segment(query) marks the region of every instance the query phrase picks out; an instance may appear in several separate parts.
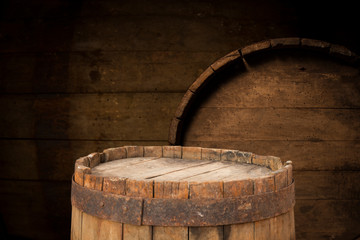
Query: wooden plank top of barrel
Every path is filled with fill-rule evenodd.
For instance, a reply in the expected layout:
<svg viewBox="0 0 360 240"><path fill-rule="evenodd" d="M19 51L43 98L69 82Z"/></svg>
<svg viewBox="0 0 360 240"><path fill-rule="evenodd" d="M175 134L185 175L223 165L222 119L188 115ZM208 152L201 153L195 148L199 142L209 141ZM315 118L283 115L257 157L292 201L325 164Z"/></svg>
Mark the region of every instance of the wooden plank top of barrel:
<svg viewBox="0 0 360 240"><path fill-rule="evenodd" d="M146 240L175 239L183 240L188 239L295 239L294 216L293 212L295 200L291 161L283 164L279 158L271 156L261 156L251 153L236 150L173 146L126 146L108 149L100 153L94 153L76 160L72 188L72 211L71 240L84 239L142 239Z"/></svg>

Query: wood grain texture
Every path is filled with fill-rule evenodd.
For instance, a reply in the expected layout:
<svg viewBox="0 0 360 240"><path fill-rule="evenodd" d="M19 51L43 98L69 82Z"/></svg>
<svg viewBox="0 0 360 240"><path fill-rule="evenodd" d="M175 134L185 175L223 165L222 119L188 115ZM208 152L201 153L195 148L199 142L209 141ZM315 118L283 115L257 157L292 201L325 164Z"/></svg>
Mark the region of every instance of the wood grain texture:
<svg viewBox="0 0 360 240"><path fill-rule="evenodd" d="M360 170L360 164L358 160L358 157L360 153L360 141L356 140L352 141L325 141L318 139L313 139L301 141L283 140L258 140L218 141L215 138L208 141L190 141L186 143L192 146L197 146L223 148L239 149L263 155L271 155L280 157L283 160L289 160L293 161L293 166L295 170L307 170L336 171L344 170L345 171Z"/></svg>
<svg viewBox="0 0 360 240"><path fill-rule="evenodd" d="M279 1L241 1L224 0L220 2L186 1L171 1L157 0L149 2L141 0L107 1L74 1L58 0L54 1L38 0L31 1L14 0L1 2L0 92L5 95L16 93L38 98L43 97L33 94L45 93L55 97L57 93L107 93L156 91L167 92L185 92L187 86L208 66L215 60L229 52L252 42L273 37L316 33L319 38L344 44L359 50L357 32L347 24L359 14L346 14L346 18L332 18L343 9L348 13L358 9L339 4L335 6L329 5L327 11L304 4L284 4ZM0 198L2 219L0 228L9 233L9 238L40 239L67 239L69 235L70 206L69 202L70 190L61 190L60 185L68 184L73 170L74 160L89 153L107 148L133 144L138 145L149 144L148 138L126 139L118 137L107 142L96 129L97 125L84 135L83 142L67 137L68 120L60 118L55 130L51 122L57 118L51 104L38 113L42 118L29 128L19 128L23 123L12 125L12 120L32 121L28 114L40 106L36 104L10 104L12 108L10 112L16 117L2 125L1 133L7 132L7 139L0 139L1 177L17 183L1 186L0 190L7 193ZM357 158L343 153L358 149L355 145L345 147L330 145L328 153L324 147L320 154L306 157L302 160L324 170L359 168ZM323 233L305 235L310 239L320 237L328 239L333 236ZM130 118L126 129L137 129L137 122ZM126 110L134 107L130 101L120 106ZM8 108L1 108L1 119L9 114ZM57 110L66 114L68 105L64 107L56 105ZM147 106L153 109L163 105L155 102ZM308 146L297 152L300 157L311 145L311 141ZM323 21L315 21L320 11L324 16ZM340 161L332 161L331 155L338 154ZM266 152L260 148L264 155L274 150L276 143ZM19 139L25 132L34 136ZM166 131L168 124L164 121L160 127ZM125 129L116 129L119 137ZM165 139L158 139L161 145L166 144ZM323 164L322 159L328 159L329 165ZM152 128L153 122L149 121L147 127ZM13 99L25 97L16 95ZM345 89L349 94L353 89ZM100 115L108 109L104 107ZM343 150L333 151L334 147ZM355 236L348 235L349 240ZM37 218L34 223L33 216Z"/></svg>
<svg viewBox="0 0 360 240"><path fill-rule="evenodd" d="M227 20L230 24L226 26L221 24L217 17L204 17L200 18L194 14L190 16L182 17L167 14L165 20L163 15L114 15L104 14L100 16L93 14L91 17L77 18L76 22L70 18L47 18L45 22L37 22L33 21L24 23L21 19L6 19L2 20L4 34L12 36L18 44L5 40L0 52L20 52L33 51L37 52L58 51L93 51L101 49L108 51L169 51L221 51L228 52L254 40L247 34L241 37L230 31L237 23L235 19ZM243 18L244 28L242 31L249 32L254 28L267 29L264 21L260 21L256 24L248 18ZM268 37L275 36L283 31L282 27L275 25ZM212 44L203 41L205 36L213 39ZM56 38L57 34L63 34L64 40L62 41ZM181 34L176 30L182 28L185 35ZM81 6L78 4L74 10L80 10ZM54 29L61 29L61 32L57 33ZM34 41L26 41L26 37L30 38ZM18 30L14 32L13 29L15 25ZM121 28L124 31L114 31ZM228 19L228 15L221 18ZM225 45L223 39L227 39ZM92 33L91 38L87 35ZM133 39L137 39L137 41L130 41ZM47 30L45 35L44 28ZM241 5L237 7L245 7ZM149 42L149 38L153 40ZM163 3L162 6L167 4Z"/></svg>
<svg viewBox="0 0 360 240"><path fill-rule="evenodd" d="M154 198L180 199L188 199L189 195L189 185L185 182L154 182ZM153 226L153 240L165 240L169 239L180 240L188 240L188 227L160 227Z"/></svg>
<svg viewBox="0 0 360 240"><path fill-rule="evenodd" d="M114 178L108 177L104 177L103 184L103 191L115 194L124 195L126 194L126 178L120 178L112 177Z"/></svg>
<svg viewBox="0 0 360 240"><path fill-rule="evenodd" d="M104 220L83 212L82 215L82 228L81 226L82 231L81 234L82 240L86 240L107 239L101 237L108 234L103 231L109 230L105 228L105 225L107 228L106 220ZM103 189L103 177L98 177L94 175L90 174L85 174L84 177L84 187L95 190L100 191L104 190ZM104 227L104 229L102 226L104 222Z"/></svg>
<svg viewBox="0 0 360 240"><path fill-rule="evenodd" d="M154 194L153 185L153 181L145 181L127 180L126 183L126 195L132 197L136 197L153 198L153 192ZM125 239L144 240L151 240L152 238L153 231L152 226L138 226L127 224L123 224L123 238Z"/></svg>
<svg viewBox="0 0 360 240"><path fill-rule="evenodd" d="M160 51L172 50L181 51L230 51L237 48L240 44L246 42L246 37L242 37L230 33L226 30L231 26L223 26L220 22L213 18L196 18L197 22L192 19L195 17L182 18L175 16L169 17L169 21L163 21L163 18L158 16L126 16L127 21L124 21L125 16L102 16L100 17L94 17L90 19L79 19L76 26L76 30L80 29L84 32L93 32L92 38L88 39L85 35L76 31L74 39L73 49L78 51L98 49L100 48L108 51L115 50L121 50L125 51L130 49ZM244 19L244 27L243 31L250 31L254 26L252 22ZM146 37L157 33L161 34L159 38L155 38L149 42ZM212 38L212 44L203 42L203 38L205 35ZM180 40L177 30L182 27L187 34L181 36ZM122 32L109 31L110 29L122 28ZM223 39L227 39L227 43L224 47ZM135 38L139 41L130 41ZM277 29L274 29L274 35ZM265 24L261 22L257 24Z"/></svg>
<svg viewBox="0 0 360 240"><path fill-rule="evenodd" d="M187 131L190 133L185 136L184 141L212 141L216 140L221 141L258 140L291 140L295 141L316 140L320 141L333 140L357 140L359 136L360 125L358 119L360 119L360 113L359 109L318 109L296 108L279 108L275 109L265 108L200 108L194 117Z"/></svg>
<svg viewBox="0 0 360 240"><path fill-rule="evenodd" d="M103 219L102 219L100 227L101 227L101 232L99 238L100 239L107 240L105 239L114 240L122 240L123 230L123 224L121 223L111 221ZM114 179L104 178L103 187L103 191L105 192L109 192L114 194L125 195L125 179Z"/></svg>
<svg viewBox="0 0 360 240"><path fill-rule="evenodd" d="M290 210L289 213L290 229L289 227L290 231L290 240L295 240L296 238L296 233L295 222L295 218L294 209Z"/></svg>
<svg viewBox="0 0 360 240"><path fill-rule="evenodd" d="M1 139L0 142L0 155L2 166L0 169L0 175L7 179L30 180L36 180L69 181L74 171L75 160L81 156L84 156L91 152L98 151L102 151L107 148L128 145L164 145L168 144L165 140L161 141L110 141L84 140L62 140L18 139Z"/></svg>
<svg viewBox="0 0 360 240"><path fill-rule="evenodd" d="M355 179L359 179L360 171L316 171L316 175L313 171L294 171L294 178L296 182L296 193L297 199L320 199L324 200L327 199L350 200L360 200L360 188L358 183Z"/></svg>
<svg viewBox="0 0 360 240"><path fill-rule="evenodd" d="M271 232L271 238L269 239L275 239L273 240L280 239L291 239L291 235L295 235L295 231L293 232L291 231L295 229L290 228L294 223L294 219L289 218L291 217L290 211L286 213L282 214L273 218L270 220ZM293 212L293 209L289 210Z"/></svg>
<svg viewBox="0 0 360 240"><path fill-rule="evenodd" d="M82 229L84 229L84 231L82 233L82 240L93 240L98 239L101 231L102 230L100 226L102 220L94 216L88 214L84 212L82 215Z"/></svg>
<svg viewBox="0 0 360 240"><path fill-rule="evenodd" d="M263 240L268 239L273 236L274 232L273 225L273 219L267 219L259 221L258 221L254 223L254 239L258 239L260 240L265 239ZM272 192L275 191L275 186L274 177L272 176L270 177L265 177L257 179L254 180L254 194L260 194L268 192Z"/></svg>
<svg viewBox="0 0 360 240"><path fill-rule="evenodd" d="M249 240L253 240L254 238L254 223L244 223L246 224L242 224L230 225L224 226L224 240L233 240L240 239Z"/></svg>
<svg viewBox="0 0 360 240"><path fill-rule="evenodd" d="M108 240L106 239L113 240L118 240L122 239L122 224L99 218L96 217L88 214L87 213L83 213L82 226L83 231L82 232L82 239L85 240Z"/></svg>
<svg viewBox="0 0 360 240"><path fill-rule="evenodd" d="M0 121L0 123L8 127L2 132L0 137L7 138L40 138L53 139L114 140L163 140L167 139L167 129L163 126L168 126L177 103L181 98L182 94L176 93L124 93L122 94L78 94L70 95L66 94L56 95L21 95L1 96L0 106L6 114ZM21 112L17 109L24 109ZM129 126L135 126L131 129ZM118 132L117 129L123 129Z"/></svg>
<svg viewBox="0 0 360 240"><path fill-rule="evenodd" d="M216 182L190 183L190 190L189 188L190 193L189 197L190 199L203 198L223 198L224 194L224 187L222 182L218 182L214 181ZM189 227L189 240L203 240L207 239L222 240L224 233L223 235L224 230L223 226L216 226L212 227Z"/></svg>
<svg viewBox="0 0 360 240"><path fill-rule="evenodd" d="M144 146L144 157L162 157L163 153L163 149L162 146Z"/></svg>
<svg viewBox="0 0 360 240"><path fill-rule="evenodd" d="M228 225L224 226L224 240L237 240L235 239L254 240L255 229L255 225L254 221L249 223L239 224ZM224 198L233 198L240 197L248 195L254 195L254 182L248 178L247 180L237 181L224 181Z"/></svg>
<svg viewBox="0 0 360 240"><path fill-rule="evenodd" d="M242 108L257 108L262 107L289 108L358 108L360 103L360 98L357 90L359 86L359 82L360 76L356 68L334 60L326 54L308 52L305 50L295 52L287 51L269 52L246 59L250 71L238 70L226 79L219 77L213 80L215 89L207 89L211 95L202 104L203 107Z"/></svg>
<svg viewBox="0 0 360 240"><path fill-rule="evenodd" d="M329 57L328 53L330 45L325 46L318 42L312 43L306 40L308 50L298 50L266 51L245 56L246 70L233 68L227 74L219 75L213 79L214 85L208 87L201 95L201 100L193 106L191 117L184 120L184 128L182 133L184 145L217 148L228 148L251 152L261 155L271 155L280 157L283 161L291 160L295 171L294 176L296 183L296 205L303 211L295 210L295 220L298 239L317 238L321 239L327 236L331 238L354 237L359 234L347 234L350 230L344 222L351 221L358 223L357 215L343 205L346 200L351 205L358 201L358 187L351 184L358 179L359 162L358 139L360 95L358 91L360 75L357 68L346 62ZM326 230L317 229L318 224L324 224L325 219L309 216L306 210L311 208L308 201L319 201L325 204L318 204L318 214L325 214L337 227ZM272 223L263 222L259 228L269 229L277 220ZM319 51L312 53L309 48L319 47ZM338 52L348 53L346 49L338 48ZM282 230L278 228L277 233L282 234ZM292 212L288 218L293 218ZM285 220L279 218L279 223ZM340 219L339 214L345 219Z"/></svg>
<svg viewBox="0 0 360 240"><path fill-rule="evenodd" d="M312 236L318 236L320 240L327 236L335 236L340 239L352 239L359 235L358 227L360 223L360 219L359 212L354 210L358 208L359 200L332 200L326 199L324 200L297 200L295 207L295 224L297 235L297 239L305 239ZM351 212L351 214L347 213Z"/></svg>
<svg viewBox="0 0 360 240"><path fill-rule="evenodd" d="M198 155L196 154L193 159L162 158L154 157L142 157L121 159L103 163L91 169L91 175L85 175L85 179L91 179L87 184L92 187L94 187L96 182L101 181L101 177L104 178L104 183L112 184L112 178L147 181L146 180L183 182L181 181L196 182L201 182L241 180L268 176L272 175L274 172L264 166L260 166L241 163L237 163L228 161L212 161L196 159ZM285 184L287 183L286 174L283 178ZM287 170L285 172L287 175Z"/></svg>
<svg viewBox="0 0 360 240"><path fill-rule="evenodd" d="M104 92L108 93L129 92L185 92L187 88L207 66L211 64L213 60L222 56L225 52L202 52L156 51L144 53L143 51L128 51L124 52L114 51L91 50L93 51L75 52L60 52L56 54L50 53L34 53L0 54L0 61L2 64L0 68L4 74L0 77L3 87L0 92L17 94L30 93L51 93L55 92L78 93L93 93ZM181 75L174 75L174 71L181 71ZM63 78L68 78L72 81L64 81Z"/></svg>
<svg viewBox="0 0 360 240"><path fill-rule="evenodd" d="M123 224L114 222L107 220L103 220L102 218L100 225L101 230L97 239L101 240L121 240L122 238L122 225Z"/></svg>
<svg viewBox="0 0 360 240"><path fill-rule="evenodd" d="M84 187L95 190L102 191L103 189L103 177L99 176L97 176L90 174L85 174L84 177Z"/></svg>
<svg viewBox="0 0 360 240"><path fill-rule="evenodd" d="M70 239L73 240L81 240L82 230L82 212L78 209L76 207L72 207L71 220L71 235Z"/></svg>

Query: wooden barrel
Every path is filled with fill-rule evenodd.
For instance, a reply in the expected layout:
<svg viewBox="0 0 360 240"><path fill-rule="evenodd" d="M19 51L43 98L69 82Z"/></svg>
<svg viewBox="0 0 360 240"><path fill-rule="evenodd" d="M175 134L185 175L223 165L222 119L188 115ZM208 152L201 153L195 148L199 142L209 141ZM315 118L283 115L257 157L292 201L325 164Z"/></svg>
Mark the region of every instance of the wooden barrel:
<svg viewBox="0 0 360 240"><path fill-rule="evenodd" d="M295 196L291 161L283 165L279 158L271 156L262 156L236 150L173 146L127 146L103 150L103 153L93 153L76 161L72 187L72 209L71 240L110 239L139 239L143 240L184 239L295 239L294 212Z"/></svg>

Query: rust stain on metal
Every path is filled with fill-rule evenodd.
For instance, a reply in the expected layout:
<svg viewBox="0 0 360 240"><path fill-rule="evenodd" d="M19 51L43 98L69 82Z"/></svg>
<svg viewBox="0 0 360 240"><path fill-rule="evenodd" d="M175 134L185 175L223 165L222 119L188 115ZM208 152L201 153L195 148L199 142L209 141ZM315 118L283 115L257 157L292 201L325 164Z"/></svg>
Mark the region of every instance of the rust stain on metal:
<svg viewBox="0 0 360 240"><path fill-rule="evenodd" d="M285 213L291 209L295 205L294 183L289 186L277 192L270 192L265 194L244 196L240 198L206 199L171 199L171 202L167 199L144 199L143 225L168 226L210 226L234 224L256 221L276 216Z"/></svg>
<svg viewBox="0 0 360 240"><path fill-rule="evenodd" d="M82 211L95 216L113 221L136 225L171 226L210 226L234 224L251 222L273 217L287 212L294 207L295 199L294 183L278 191L255 195L250 195L237 198L199 199L170 199L148 198L128 197L90 189L81 186L73 181L72 188L72 204Z"/></svg>
<svg viewBox="0 0 360 240"><path fill-rule="evenodd" d="M72 205L77 207L80 210L94 216L101 218L107 219L112 221L119 222L127 223L135 225L141 225L143 199L141 198L129 197L108 193L102 191L94 190L83 187L79 185L73 181L72 186L71 198L72 200Z"/></svg>

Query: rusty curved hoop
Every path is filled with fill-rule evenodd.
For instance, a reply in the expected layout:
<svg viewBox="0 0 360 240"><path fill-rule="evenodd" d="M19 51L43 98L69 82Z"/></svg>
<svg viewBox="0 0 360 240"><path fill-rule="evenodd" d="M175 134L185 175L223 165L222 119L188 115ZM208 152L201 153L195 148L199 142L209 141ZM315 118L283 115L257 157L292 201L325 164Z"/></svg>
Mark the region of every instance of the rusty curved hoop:
<svg viewBox="0 0 360 240"><path fill-rule="evenodd" d="M171 226L210 226L234 224L244 223L258 221L283 214L287 212L295 206L295 199L294 182L288 186L278 191L265 193L257 195L249 195L238 198L200 199L168 199L150 198L130 197L108 193L102 191L89 189L78 184L73 179L71 197L72 205L82 211L94 216L112 221L136 225Z"/></svg>

